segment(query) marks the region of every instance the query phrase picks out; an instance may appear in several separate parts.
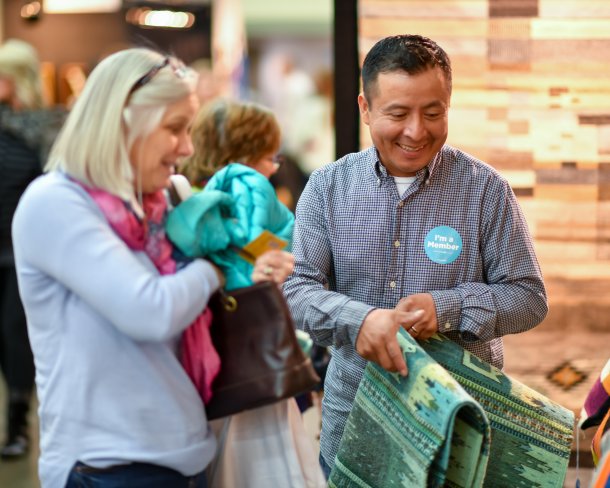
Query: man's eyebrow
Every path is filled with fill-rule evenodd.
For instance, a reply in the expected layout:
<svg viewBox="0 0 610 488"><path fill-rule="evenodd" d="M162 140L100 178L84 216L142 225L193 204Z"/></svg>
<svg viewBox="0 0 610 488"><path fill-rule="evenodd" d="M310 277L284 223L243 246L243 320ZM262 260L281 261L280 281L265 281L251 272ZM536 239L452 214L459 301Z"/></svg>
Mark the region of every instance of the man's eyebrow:
<svg viewBox="0 0 610 488"><path fill-rule="evenodd" d="M423 109L430 108L437 108L435 107L445 108L446 106L446 104L439 100L434 100L436 101L431 102L428 104L424 105Z"/></svg>
<svg viewBox="0 0 610 488"><path fill-rule="evenodd" d="M382 110L388 112L386 111L401 110L409 110L410 108L411 107L401 104L396 103L385 107L382 107Z"/></svg>
<svg viewBox="0 0 610 488"><path fill-rule="evenodd" d="M398 103L394 104L390 104L389 106L383 108L382 110L386 112L394 110L410 110L412 107L403 104ZM446 108L446 104L439 100L435 100L423 106L424 109L435 108Z"/></svg>

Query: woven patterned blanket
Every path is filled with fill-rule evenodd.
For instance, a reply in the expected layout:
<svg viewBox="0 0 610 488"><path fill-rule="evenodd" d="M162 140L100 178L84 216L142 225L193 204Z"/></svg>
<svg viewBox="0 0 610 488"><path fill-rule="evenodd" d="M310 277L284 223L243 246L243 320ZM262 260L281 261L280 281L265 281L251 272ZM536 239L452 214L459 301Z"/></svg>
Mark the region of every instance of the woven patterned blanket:
<svg viewBox="0 0 610 488"><path fill-rule="evenodd" d="M484 486L491 488L562 488L568 465L574 430L574 413L506 375L496 368L479 359L446 337L440 335L423 342L422 346L429 355L441 364L484 409L490 422L492 433L492 439L489 465Z"/></svg>
<svg viewBox="0 0 610 488"><path fill-rule="evenodd" d="M503 488L562 488L567 468L572 441L574 421L573 413L479 359L452 341L440 335L418 344L402 332L399 337L409 366L409 376L405 378L387 372L370 362L367 366L352 409L329 482L330 487L370 487L383 488L397 486L411 488L445 486ZM491 429L491 447L488 444L487 418Z"/></svg>
<svg viewBox="0 0 610 488"><path fill-rule="evenodd" d="M398 336L410 371L407 378L386 371L372 362L368 364L355 399L329 481L329 487L438 487L442 486L468 488L482 486L489 453L490 432L488 422L482 409L439 364L435 361L404 331Z"/></svg>

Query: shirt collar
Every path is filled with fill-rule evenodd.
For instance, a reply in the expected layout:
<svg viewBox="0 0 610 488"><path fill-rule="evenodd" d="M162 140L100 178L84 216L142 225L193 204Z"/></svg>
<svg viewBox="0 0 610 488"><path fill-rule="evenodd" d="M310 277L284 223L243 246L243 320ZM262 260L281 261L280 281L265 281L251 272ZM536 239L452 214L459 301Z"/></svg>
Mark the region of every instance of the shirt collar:
<svg viewBox="0 0 610 488"><path fill-rule="evenodd" d="M420 183L424 181L428 183L439 164L442 157L442 148L432 159L427 165L416 173L416 182ZM377 149L374 146L369 149L369 155L374 172L377 179L382 179L390 176L387 171L384 165L381 163Z"/></svg>

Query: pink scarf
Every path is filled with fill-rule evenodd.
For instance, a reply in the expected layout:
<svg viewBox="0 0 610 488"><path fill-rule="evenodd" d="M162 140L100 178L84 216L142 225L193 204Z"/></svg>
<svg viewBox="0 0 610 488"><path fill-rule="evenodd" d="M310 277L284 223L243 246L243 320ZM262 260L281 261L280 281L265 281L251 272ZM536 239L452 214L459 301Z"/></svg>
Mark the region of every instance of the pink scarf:
<svg viewBox="0 0 610 488"><path fill-rule="evenodd" d="M82 185L103 212L112 228L130 249L145 252L162 275L172 274L176 273L176 263L172 257L173 248L166 236L164 227L167 215L167 202L163 191L145 195L142 203L145 216L142 221L138 218L128 203L105 191ZM220 369L220 359L213 345L209 330L212 319L211 311L207 307L183 333L182 340L182 364L206 404L212 398L212 383Z"/></svg>

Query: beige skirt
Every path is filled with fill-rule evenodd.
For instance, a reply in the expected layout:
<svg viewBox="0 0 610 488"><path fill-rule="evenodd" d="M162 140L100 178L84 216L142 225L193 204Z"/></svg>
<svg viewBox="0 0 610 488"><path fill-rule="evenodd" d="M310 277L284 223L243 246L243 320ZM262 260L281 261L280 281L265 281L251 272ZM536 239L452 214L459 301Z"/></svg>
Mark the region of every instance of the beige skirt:
<svg viewBox="0 0 610 488"><path fill-rule="evenodd" d="M209 488L271 488L275 487L288 488L321 488L327 486L319 464L314 444L305 431L302 417L295 400L291 398L260 408L239 413L228 418L215 420L210 423L218 439L218 454L207 469Z"/></svg>

